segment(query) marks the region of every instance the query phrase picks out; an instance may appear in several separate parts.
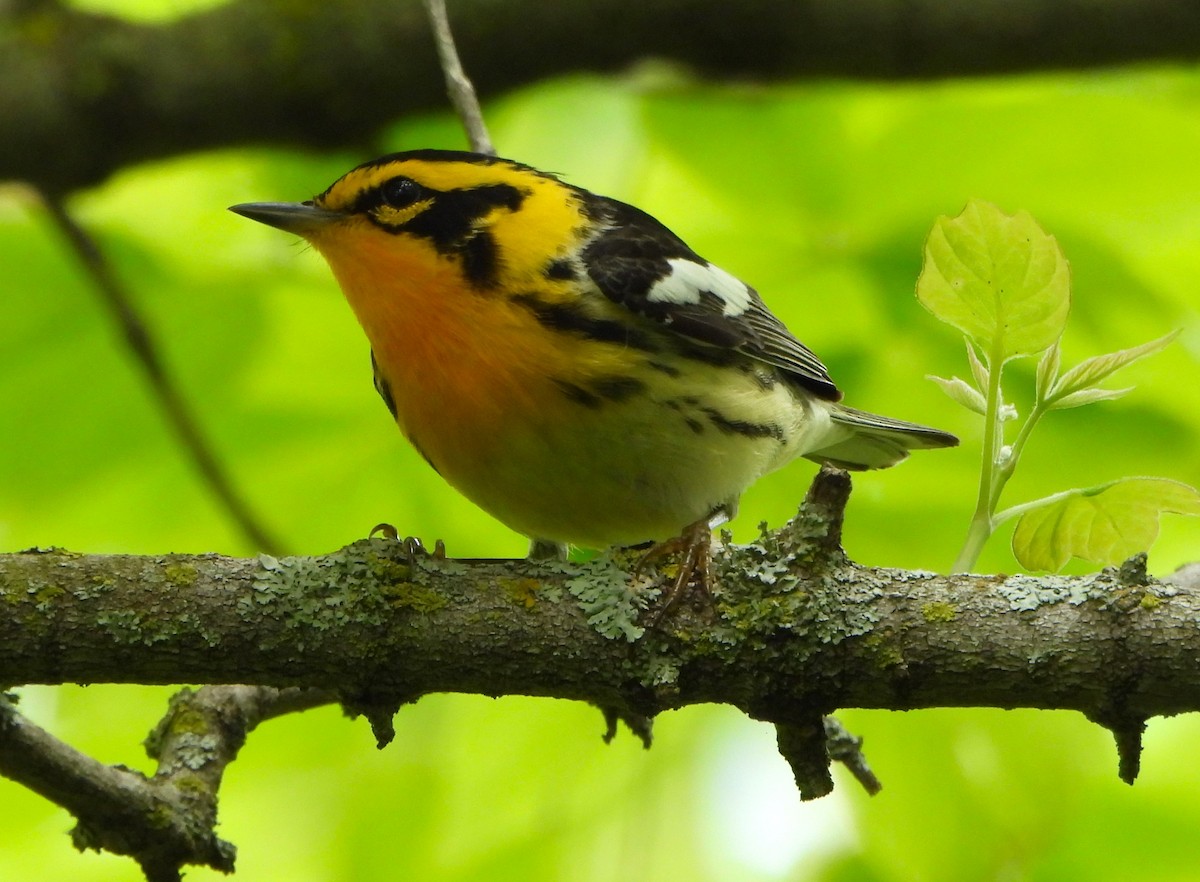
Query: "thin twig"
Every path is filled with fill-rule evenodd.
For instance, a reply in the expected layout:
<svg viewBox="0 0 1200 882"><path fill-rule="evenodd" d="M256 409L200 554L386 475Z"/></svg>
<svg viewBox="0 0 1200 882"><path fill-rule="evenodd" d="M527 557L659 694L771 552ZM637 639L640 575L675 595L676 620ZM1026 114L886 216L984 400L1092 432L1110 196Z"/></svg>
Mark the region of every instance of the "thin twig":
<svg viewBox="0 0 1200 882"><path fill-rule="evenodd" d="M459 57L450 26L444 0L423 0L432 26L440 62L444 72L448 94L462 122L472 150L495 157L496 153L487 130L474 86L466 74Z"/></svg>
<svg viewBox="0 0 1200 882"><path fill-rule="evenodd" d="M867 762L862 750L863 738L850 733L836 717L826 716L823 720L827 751L830 759L843 763L869 795L877 795L882 789L882 784Z"/></svg>
<svg viewBox="0 0 1200 882"><path fill-rule="evenodd" d="M89 233L70 215L61 199L43 191L38 191L39 196L49 216L76 255L108 310L120 328L130 349L148 381L161 409L202 478L255 550L278 554L281 547L259 523L237 491L212 450L185 400L166 369L157 344L111 264Z"/></svg>

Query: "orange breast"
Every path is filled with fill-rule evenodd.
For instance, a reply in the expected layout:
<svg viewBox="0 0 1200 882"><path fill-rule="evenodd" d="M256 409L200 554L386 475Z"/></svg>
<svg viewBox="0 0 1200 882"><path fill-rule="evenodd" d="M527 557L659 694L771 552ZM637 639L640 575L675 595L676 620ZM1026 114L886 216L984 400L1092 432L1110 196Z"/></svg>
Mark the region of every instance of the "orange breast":
<svg viewBox="0 0 1200 882"><path fill-rule="evenodd" d="M401 429L453 484L460 473L486 468L488 461L504 454L506 428L554 417L546 409L562 406L552 378L569 378L577 371L570 341L548 333L527 309L512 303L498 291L465 289L455 261L432 256L428 243L359 228L344 242L335 237L314 243L326 257L372 345L380 370L390 385Z"/></svg>

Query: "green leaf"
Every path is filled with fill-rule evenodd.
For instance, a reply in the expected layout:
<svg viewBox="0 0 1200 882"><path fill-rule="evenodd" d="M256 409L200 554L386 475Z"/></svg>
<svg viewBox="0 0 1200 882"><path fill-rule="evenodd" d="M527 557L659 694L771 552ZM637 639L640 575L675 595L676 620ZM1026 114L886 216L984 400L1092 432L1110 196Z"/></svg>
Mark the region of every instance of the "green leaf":
<svg viewBox="0 0 1200 882"><path fill-rule="evenodd" d="M1060 347L1057 340L1056 342L1046 349L1038 363L1036 379L1036 394L1039 401L1046 401L1051 394L1060 368Z"/></svg>
<svg viewBox="0 0 1200 882"><path fill-rule="evenodd" d="M1139 346L1104 355L1096 356L1087 359L1067 371L1054 386L1051 396L1056 397L1070 395L1080 390L1091 388L1117 371L1143 358L1162 350L1182 332L1178 329L1168 334Z"/></svg>
<svg viewBox="0 0 1200 882"><path fill-rule="evenodd" d="M1138 552L1148 550L1158 535L1160 513L1168 512L1200 516L1200 492L1187 484L1163 478L1135 477L1123 479L1093 488L1066 492L1049 504L1026 512L1019 520L1011 543L1016 558L1026 569L1058 571L1072 556L1104 565L1117 564Z"/></svg>
<svg viewBox="0 0 1200 882"><path fill-rule="evenodd" d="M919 301L938 318L968 335L983 350L993 371L1011 357L1040 353L1060 338L1070 307L1069 267L1055 239L1044 232L1026 211L1007 216L990 203L972 199L957 218L939 217L926 242L924 263L917 287Z"/></svg>
<svg viewBox="0 0 1200 882"><path fill-rule="evenodd" d="M1049 410L1069 409L1100 401L1118 399L1132 391L1134 387L1127 387L1119 389L1106 389L1098 388L1082 389L1060 398L1055 398L1049 406Z"/></svg>
<svg viewBox="0 0 1200 882"><path fill-rule="evenodd" d="M927 379L937 383L949 397L964 407L980 415L984 415L986 411L986 400L980 392L962 379L955 377L948 379L932 375L927 375Z"/></svg>
<svg viewBox="0 0 1200 882"><path fill-rule="evenodd" d="M972 342L968 338L966 341L967 357L977 388L982 392L988 389L990 378L990 372L980 359Z"/></svg>

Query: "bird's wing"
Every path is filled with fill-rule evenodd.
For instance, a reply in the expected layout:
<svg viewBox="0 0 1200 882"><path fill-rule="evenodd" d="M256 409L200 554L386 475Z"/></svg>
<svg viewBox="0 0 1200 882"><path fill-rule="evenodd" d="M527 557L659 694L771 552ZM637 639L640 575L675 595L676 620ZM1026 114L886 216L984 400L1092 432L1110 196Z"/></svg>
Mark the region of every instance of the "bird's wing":
<svg viewBox="0 0 1200 882"><path fill-rule="evenodd" d="M704 347L736 351L780 369L793 380L824 399L836 400L842 397L819 358L791 334L784 324L770 312L756 291L727 272L703 259L660 222L637 208L610 198L589 196L603 230L584 248L583 263L590 278L606 297Z"/></svg>

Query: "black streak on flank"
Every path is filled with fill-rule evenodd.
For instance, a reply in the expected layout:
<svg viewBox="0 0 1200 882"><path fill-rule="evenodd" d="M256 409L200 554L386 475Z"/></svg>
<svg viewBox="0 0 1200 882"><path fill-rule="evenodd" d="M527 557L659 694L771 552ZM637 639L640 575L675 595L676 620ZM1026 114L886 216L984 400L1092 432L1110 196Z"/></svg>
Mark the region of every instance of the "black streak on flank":
<svg viewBox="0 0 1200 882"><path fill-rule="evenodd" d="M645 384L634 378L626 376L610 376L589 382L590 388L601 398L613 401L622 401L644 390Z"/></svg>
<svg viewBox="0 0 1200 882"><path fill-rule="evenodd" d="M704 433L705 427L703 423L697 419L684 413L684 405L695 406L696 400L690 396L685 399L669 399L664 402L666 406L680 414L685 423L692 432L698 435Z"/></svg>
<svg viewBox="0 0 1200 882"><path fill-rule="evenodd" d="M577 277L577 273L575 268L568 260L562 259L551 260L543 272L548 279L559 281L574 281Z"/></svg>
<svg viewBox="0 0 1200 882"><path fill-rule="evenodd" d="M674 377L678 377L682 374L679 369L672 365L665 363L652 360L647 360L645 366L651 369L657 371L667 376Z"/></svg>
<svg viewBox="0 0 1200 882"><path fill-rule="evenodd" d="M597 408L601 406L602 402L598 396L588 391L577 385L563 380L555 379L555 383L569 400L590 408Z"/></svg>
<svg viewBox="0 0 1200 882"><path fill-rule="evenodd" d="M373 373L373 383L388 409L394 420L397 416L397 410L393 395L389 384L380 370L372 349L371 354L371 362Z"/></svg>
<svg viewBox="0 0 1200 882"><path fill-rule="evenodd" d="M578 306L570 304L552 304L541 301L534 294L513 296L513 301L529 309L540 324L549 329L574 333L583 338L596 341L617 344L648 352L657 352L658 348L650 336L642 331L619 321L588 316Z"/></svg>
<svg viewBox="0 0 1200 882"><path fill-rule="evenodd" d="M554 379L555 383L568 399L589 408L599 408L607 401L618 402L623 401L644 390L644 384L635 378L624 376L608 376L589 381L586 388L564 380Z"/></svg>
<svg viewBox="0 0 1200 882"><path fill-rule="evenodd" d="M752 438L773 438L781 443L785 441L782 429L778 425L755 423L739 420L732 420L712 408L704 407L702 411L716 428L728 434L738 434Z"/></svg>

